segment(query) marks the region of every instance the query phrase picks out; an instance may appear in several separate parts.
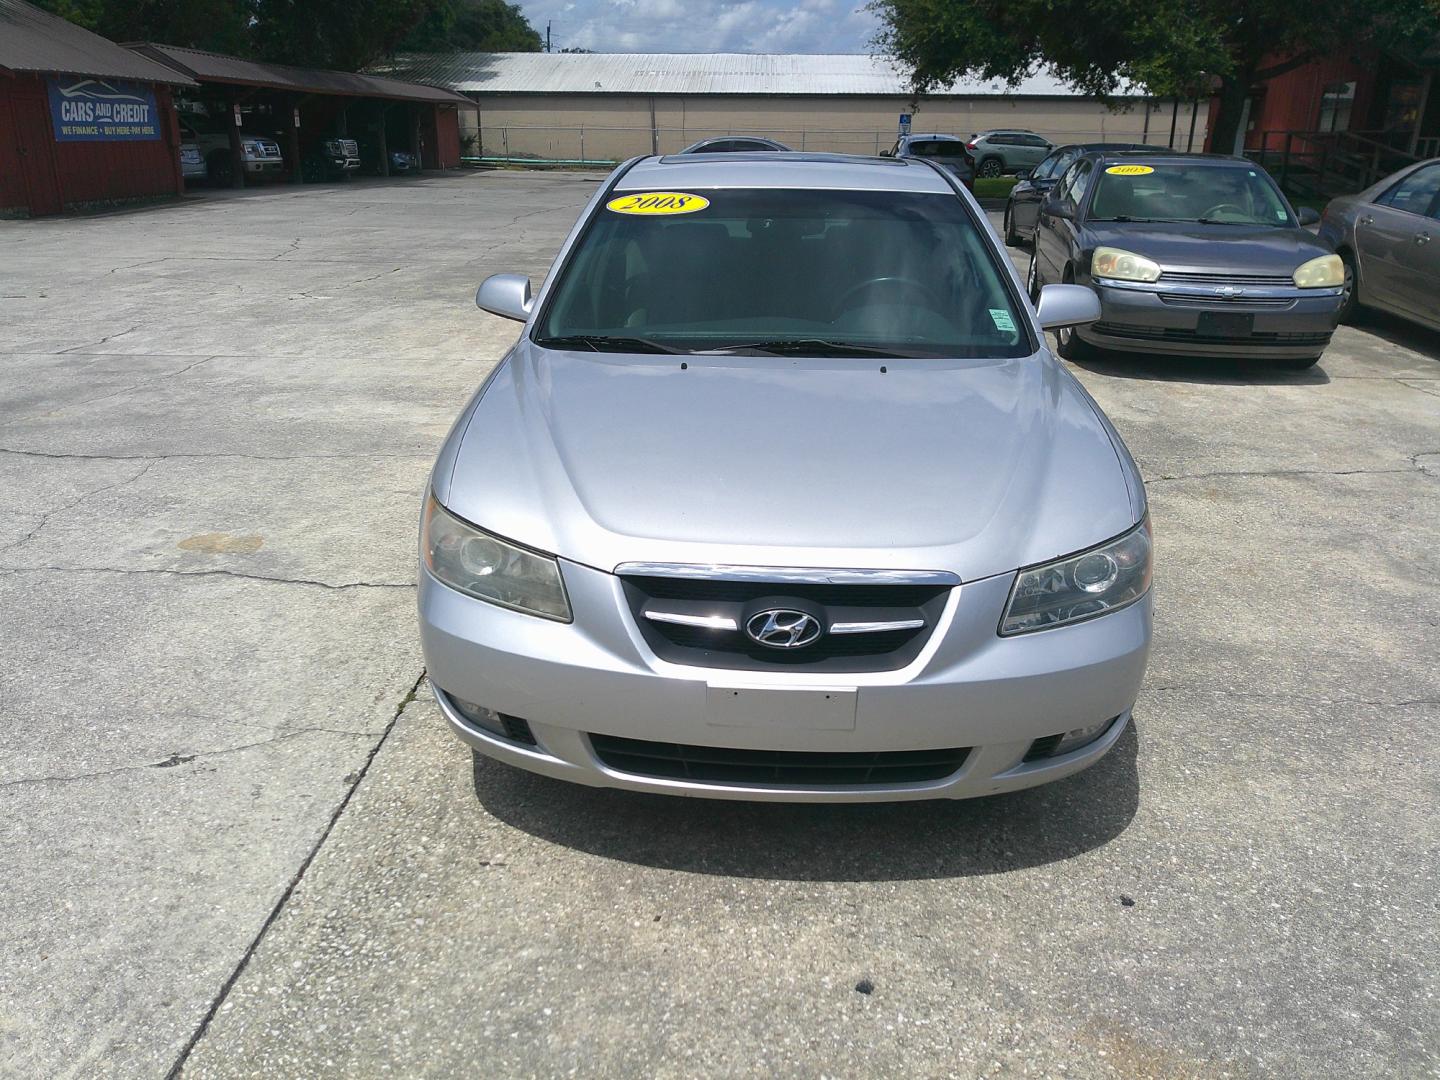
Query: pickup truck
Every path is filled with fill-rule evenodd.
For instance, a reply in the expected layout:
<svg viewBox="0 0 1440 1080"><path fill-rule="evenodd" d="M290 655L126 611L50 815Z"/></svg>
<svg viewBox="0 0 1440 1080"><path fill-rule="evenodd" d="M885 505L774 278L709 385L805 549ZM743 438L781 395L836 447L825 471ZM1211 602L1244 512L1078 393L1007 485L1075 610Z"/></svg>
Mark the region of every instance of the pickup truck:
<svg viewBox="0 0 1440 1080"><path fill-rule="evenodd" d="M339 136L325 136L318 140L307 153L303 165L305 181L315 181L332 178L347 178L361 168L361 155L355 139Z"/></svg>
<svg viewBox="0 0 1440 1080"><path fill-rule="evenodd" d="M181 121L182 147L187 144L198 149L212 181L219 184L228 184L232 176L232 162L229 135L225 132L202 132ZM240 140L246 175L255 176L282 172L285 166L280 146L273 138L241 133Z"/></svg>

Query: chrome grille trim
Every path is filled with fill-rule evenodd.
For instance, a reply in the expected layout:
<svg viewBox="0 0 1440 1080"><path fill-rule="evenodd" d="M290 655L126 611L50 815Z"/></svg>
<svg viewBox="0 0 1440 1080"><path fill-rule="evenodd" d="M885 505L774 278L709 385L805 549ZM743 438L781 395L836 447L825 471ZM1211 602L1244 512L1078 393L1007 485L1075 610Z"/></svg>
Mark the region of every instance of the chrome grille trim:
<svg viewBox="0 0 1440 1080"><path fill-rule="evenodd" d="M726 564L682 564L635 562L619 564L613 572L621 576L667 577L694 580L711 580L791 584L921 585L936 586L953 586L961 584L959 576L951 572L933 571L797 568L732 565Z"/></svg>

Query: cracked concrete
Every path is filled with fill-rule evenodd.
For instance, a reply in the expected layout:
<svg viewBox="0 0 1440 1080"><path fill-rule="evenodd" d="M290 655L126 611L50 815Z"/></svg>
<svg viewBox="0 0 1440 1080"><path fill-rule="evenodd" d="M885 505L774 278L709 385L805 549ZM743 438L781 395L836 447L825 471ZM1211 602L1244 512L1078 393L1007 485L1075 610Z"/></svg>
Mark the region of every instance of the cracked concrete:
<svg viewBox="0 0 1440 1080"><path fill-rule="evenodd" d="M0 865L6 866L6 927L0 934L0 1074L57 1076L162 1075L179 1059L333 824L422 673L413 624L414 538L426 473L440 439L513 330L473 309L473 288L494 266L453 241L491 214L480 176L370 185L365 200L398 231L389 239L342 223L349 200L300 202L266 191L132 214L0 226L25 254L0 265L0 648L0 713L13 736L0 754ZM287 312L284 297L300 290L344 296L317 314ZM522 260L542 273L552 248L545 229ZM577 186L556 186L553 206L571 206Z"/></svg>
<svg viewBox="0 0 1440 1080"><path fill-rule="evenodd" d="M145 213L13 227L26 258L0 266L6 341L0 342L0 709L15 737L0 752L0 863L10 871L0 953L0 1071L26 1075L455 1075L484 1064L487 1075L927 1075L1208 1076L1425 1075L1439 1064L1433 737L1440 711L1435 586L1440 570L1438 340L1387 321L1340 331L1321 368L1308 375L1140 358L1075 370L1123 433L1148 477L1157 540L1157 642L1133 730L1095 769L1045 789L950 806L770 807L642 798L571 787L469 759L421 690L410 585L424 470L455 414L515 329L472 308L475 284L500 269L541 276L594 178L499 173L217 197ZM38 294L76 296L62 323Z"/></svg>

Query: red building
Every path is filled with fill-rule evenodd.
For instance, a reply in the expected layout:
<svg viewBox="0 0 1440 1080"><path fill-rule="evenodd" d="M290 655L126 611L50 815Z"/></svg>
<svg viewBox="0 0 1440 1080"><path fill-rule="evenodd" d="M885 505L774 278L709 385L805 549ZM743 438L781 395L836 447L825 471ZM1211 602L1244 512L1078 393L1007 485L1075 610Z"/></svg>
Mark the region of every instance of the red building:
<svg viewBox="0 0 1440 1080"><path fill-rule="evenodd" d="M171 97L174 87L195 85L188 77L19 0L0 0L0 216L40 215L89 206L176 195L183 190L178 151L178 131Z"/></svg>
<svg viewBox="0 0 1440 1080"><path fill-rule="evenodd" d="M1440 156L1440 47L1439 43L1418 57L1405 58L1373 49L1356 49L1316 59L1253 86L1235 146L1216 146L1211 137L1205 148L1214 152L1243 153L1260 161L1295 187L1327 194L1359 189L1411 162ZM1280 63L1284 57L1271 57L1266 64Z"/></svg>

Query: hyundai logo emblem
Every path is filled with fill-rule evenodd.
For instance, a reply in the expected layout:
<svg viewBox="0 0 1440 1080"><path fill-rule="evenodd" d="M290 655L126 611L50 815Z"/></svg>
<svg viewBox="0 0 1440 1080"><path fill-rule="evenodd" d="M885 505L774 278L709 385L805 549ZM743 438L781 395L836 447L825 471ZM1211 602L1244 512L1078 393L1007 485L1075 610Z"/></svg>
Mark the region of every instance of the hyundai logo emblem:
<svg viewBox="0 0 1440 1080"><path fill-rule="evenodd" d="M799 610L781 608L763 610L753 615L746 621L745 632L753 641L768 647L780 649L795 649L811 644L821 636L822 630L821 624L814 616Z"/></svg>

